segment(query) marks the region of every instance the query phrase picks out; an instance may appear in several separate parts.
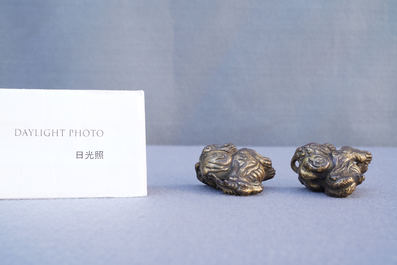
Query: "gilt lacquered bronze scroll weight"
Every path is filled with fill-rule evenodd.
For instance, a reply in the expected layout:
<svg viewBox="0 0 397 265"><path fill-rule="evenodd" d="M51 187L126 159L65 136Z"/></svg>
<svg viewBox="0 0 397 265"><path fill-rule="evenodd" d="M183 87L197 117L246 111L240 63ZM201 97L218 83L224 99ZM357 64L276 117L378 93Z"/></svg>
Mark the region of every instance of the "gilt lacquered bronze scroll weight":
<svg viewBox="0 0 397 265"><path fill-rule="evenodd" d="M327 195L335 197L346 197L353 193L357 185L361 184L365 179L363 174L367 171L368 166L372 159L372 154L366 151L362 151L354 148L345 146L338 150L331 144L321 144L311 143L296 149L291 161L291 168L299 175L298 180L309 189L313 191L324 191Z"/></svg>
<svg viewBox="0 0 397 265"><path fill-rule="evenodd" d="M263 190L262 182L274 177L275 171L269 158L264 157L251 149L244 148L238 150L234 144L226 144L224 145L209 145L204 148L202 152L198 163L194 164L198 180L214 188L222 190L224 193L234 195L251 195L259 193Z"/></svg>

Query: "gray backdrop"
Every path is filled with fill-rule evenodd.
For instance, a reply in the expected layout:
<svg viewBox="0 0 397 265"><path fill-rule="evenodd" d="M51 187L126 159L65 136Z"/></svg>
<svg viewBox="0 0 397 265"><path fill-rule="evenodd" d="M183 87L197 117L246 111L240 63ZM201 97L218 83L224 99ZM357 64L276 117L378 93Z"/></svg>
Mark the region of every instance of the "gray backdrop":
<svg viewBox="0 0 397 265"><path fill-rule="evenodd" d="M236 1L193 0L145 1L68 0L60 1L0 0L0 87L75 89L144 89L146 94L148 144L198 144L232 142L241 145L299 145L311 141L358 145L397 145L397 17L397 1L366 0L354 1L305 0L289 1L240 0Z"/></svg>

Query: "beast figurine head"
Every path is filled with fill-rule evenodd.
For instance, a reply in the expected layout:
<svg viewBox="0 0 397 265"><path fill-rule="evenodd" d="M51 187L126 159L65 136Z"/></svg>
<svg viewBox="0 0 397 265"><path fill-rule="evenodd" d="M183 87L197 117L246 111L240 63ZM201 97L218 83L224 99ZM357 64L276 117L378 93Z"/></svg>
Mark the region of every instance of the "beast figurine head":
<svg viewBox="0 0 397 265"><path fill-rule="evenodd" d="M364 179L364 174L367 170L368 166L372 159L372 155L368 152L344 146L339 151L332 144L321 144L311 143L297 148L291 160L291 168L299 175L298 178L301 183L311 190L316 191L323 191L327 194L334 197L345 197L351 194L355 190L356 186L362 183Z"/></svg>
<svg viewBox="0 0 397 265"><path fill-rule="evenodd" d="M209 145L204 148L200 157L199 161L195 166L197 177L200 181L210 186L223 191L224 193L236 195L249 195L261 192L263 189L262 181L270 179L274 177L275 173L270 159L262 156L253 150L244 148L239 150L232 144L225 144L223 145Z"/></svg>

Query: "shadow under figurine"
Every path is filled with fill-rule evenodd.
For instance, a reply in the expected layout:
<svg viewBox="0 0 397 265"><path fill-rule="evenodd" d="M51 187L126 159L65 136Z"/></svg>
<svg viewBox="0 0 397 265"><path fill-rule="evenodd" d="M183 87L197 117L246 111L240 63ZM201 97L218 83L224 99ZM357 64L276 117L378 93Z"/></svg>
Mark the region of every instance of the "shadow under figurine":
<svg viewBox="0 0 397 265"><path fill-rule="evenodd" d="M204 148L200 157L199 162L195 164L195 168L198 180L210 186L223 191L224 193L234 195L250 195L260 193L263 189L262 181L274 178L275 172L270 159L262 156L252 149L245 148L238 150L234 144L226 144L224 145L209 145Z"/></svg>
<svg viewBox="0 0 397 265"><path fill-rule="evenodd" d="M295 172L299 174L298 180L309 189L313 191L324 191L327 195L335 197L346 197L353 193L357 185L361 184L365 178L363 174L367 171L368 166L372 159L371 153L345 146L338 150L331 144L321 144L311 143L296 149L295 153L291 160L291 167Z"/></svg>

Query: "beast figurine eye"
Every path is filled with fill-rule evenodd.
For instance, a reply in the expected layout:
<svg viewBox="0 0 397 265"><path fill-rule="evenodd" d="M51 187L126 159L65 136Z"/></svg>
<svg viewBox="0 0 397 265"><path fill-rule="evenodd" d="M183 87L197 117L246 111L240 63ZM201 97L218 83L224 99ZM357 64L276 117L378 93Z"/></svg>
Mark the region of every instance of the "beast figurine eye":
<svg viewBox="0 0 397 265"><path fill-rule="evenodd" d="M262 182L274 177L275 172L270 159L262 156L253 150L244 148L239 150L232 144L225 145L211 145L211 150L207 151L207 147L204 148L198 163L196 163L195 168L198 180L214 188L222 190L225 194L242 195L250 195L258 193L263 190Z"/></svg>
<svg viewBox="0 0 397 265"><path fill-rule="evenodd" d="M353 193L357 185L361 184L364 180L364 174L367 170L368 166L372 159L371 153L345 146L338 150L331 144L319 144L311 143L297 149L291 160L291 167L298 175L299 181L309 189L313 191L324 191L327 195L335 197L346 197Z"/></svg>
<svg viewBox="0 0 397 265"><path fill-rule="evenodd" d="M206 146L203 150L203 152L207 152L211 151L212 147L211 149L211 146Z"/></svg>

